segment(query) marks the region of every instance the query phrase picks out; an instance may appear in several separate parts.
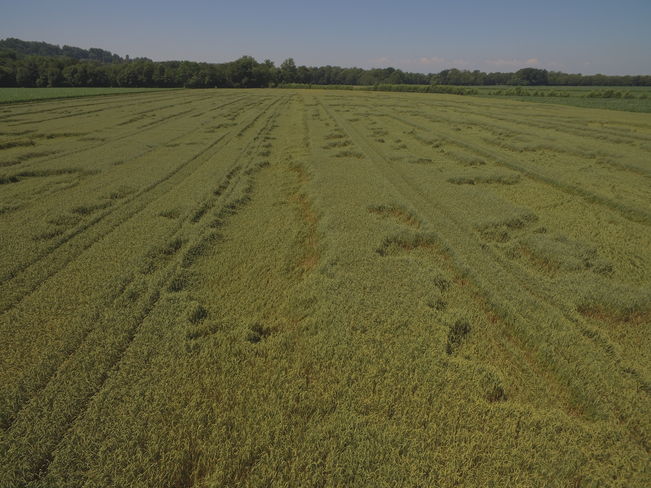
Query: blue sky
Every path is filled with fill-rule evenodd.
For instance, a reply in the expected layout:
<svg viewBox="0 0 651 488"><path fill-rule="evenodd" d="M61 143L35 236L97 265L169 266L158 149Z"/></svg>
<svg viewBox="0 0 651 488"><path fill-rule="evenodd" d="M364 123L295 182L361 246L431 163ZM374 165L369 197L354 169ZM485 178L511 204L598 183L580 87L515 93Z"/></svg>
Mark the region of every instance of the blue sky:
<svg viewBox="0 0 651 488"><path fill-rule="evenodd" d="M286 58L293 57L297 64L373 67L394 66L408 71L435 72L452 67L490 71L514 71L526 65L569 72L616 74L651 74L651 0L588 1L580 0L407 1L360 0L298 1L160 1L0 0L0 38L11 37L84 47L100 47L122 55L145 56L156 60L185 59L198 61L223 62L248 54L259 60L270 59L279 64Z"/></svg>

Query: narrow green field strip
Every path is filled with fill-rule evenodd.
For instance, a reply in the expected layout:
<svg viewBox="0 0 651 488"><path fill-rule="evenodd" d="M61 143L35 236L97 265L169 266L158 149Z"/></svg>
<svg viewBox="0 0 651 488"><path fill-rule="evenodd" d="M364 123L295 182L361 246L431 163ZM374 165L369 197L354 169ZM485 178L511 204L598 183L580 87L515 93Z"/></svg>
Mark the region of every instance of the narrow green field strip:
<svg viewBox="0 0 651 488"><path fill-rule="evenodd" d="M651 101L648 99L617 99L574 97L508 97L507 100L511 99L526 103L547 104L551 105L568 106L590 109L619 111L643 113L651 113ZM506 97L495 96L490 98L501 101Z"/></svg>
<svg viewBox="0 0 651 488"><path fill-rule="evenodd" d="M54 99L63 99L113 95L118 95L142 93L148 93L171 90L170 89L150 88L2 88L0 91L0 104L12 104L19 103L48 101Z"/></svg>
<svg viewBox="0 0 651 488"><path fill-rule="evenodd" d="M389 94L392 99L412 95L418 95L424 99L445 96L465 99L470 98L474 104L490 100L502 105L524 103L546 106L567 106L588 109L644 113L651 113L651 95L649 87L637 87L555 86L541 86L524 88L524 92L538 92L536 96L519 96L514 93L509 95L491 94L500 91L505 92L514 91L514 86L483 86L479 85L465 86L444 85L440 88L435 86L433 91L426 93L417 90L429 88L429 85L393 85L387 84L385 88L368 85L318 85L313 88L306 85L293 87L288 89L305 89L330 94L339 93L341 97L360 97L364 95L372 94L381 96ZM610 98L585 96L590 92L608 91L619 92L620 96ZM447 94L442 90L449 90L449 93L459 90L458 94ZM633 98L627 98L623 96L627 91ZM356 93L354 95L346 94L347 91ZM555 95L547 95L553 91Z"/></svg>
<svg viewBox="0 0 651 488"><path fill-rule="evenodd" d="M41 101L37 104L29 104L7 105L0 107L0 112L4 116L21 116L30 114L40 114L54 112L61 112L65 110L59 99ZM70 110L74 110L85 107L109 105L117 102L117 99L109 97L104 98L100 97L98 98L92 97L81 99L69 99L62 102ZM140 101L148 99L163 98L169 97L172 93L167 93L164 91L148 92L144 91L131 94L126 98L136 101Z"/></svg>
<svg viewBox="0 0 651 488"><path fill-rule="evenodd" d="M84 109L101 107L110 108L141 106L156 103L162 100L171 100L181 98L186 94L182 92L174 91L176 92L161 92L138 94L133 94L125 97L91 98L75 103L69 100L62 101L58 100L31 105L7 106L0 108L0 120L8 119L19 122L24 120L24 117L30 117L37 116L41 119L44 114L58 114L69 113L75 111L82 113Z"/></svg>

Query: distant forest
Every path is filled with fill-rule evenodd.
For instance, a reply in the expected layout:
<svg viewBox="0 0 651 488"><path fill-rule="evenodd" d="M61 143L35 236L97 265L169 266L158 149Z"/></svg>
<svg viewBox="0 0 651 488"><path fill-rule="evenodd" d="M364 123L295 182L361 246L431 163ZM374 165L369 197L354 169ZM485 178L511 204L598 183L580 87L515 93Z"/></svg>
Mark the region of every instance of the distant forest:
<svg viewBox="0 0 651 488"><path fill-rule="evenodd" d="M549 86L651 86L651 75L619 76L570 74L533 68L526 68L513 72L484 72L453 69L427 74L406 72L392 68L375 69L345 68L334 66L311 67L297 66L290 57L277 68L272 61L257 62L253 57L245 56L231 62L217 64L185 61L173 61L155 62L149 59L122 57L105 50L96 48L86 49L8 38L0 41L0 87L183 87L196 88L227 87L247 88L276 86L293 83L312 85L452 85L479 86L484 85Z"/></svg>

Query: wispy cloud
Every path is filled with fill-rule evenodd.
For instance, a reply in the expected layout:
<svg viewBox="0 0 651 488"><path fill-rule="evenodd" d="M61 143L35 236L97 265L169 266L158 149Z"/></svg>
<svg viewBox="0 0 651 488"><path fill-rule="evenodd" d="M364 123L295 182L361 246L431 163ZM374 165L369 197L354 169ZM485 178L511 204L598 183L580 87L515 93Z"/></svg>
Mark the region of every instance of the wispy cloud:
<svg viewBox="0 0 651 488"><path fill-rule="evenodd" d="M400 60L399 65L414 69L414 67L422 68L426 68L431 70L436 69L442 69L455 67L458 68L466 68L471 65L466 60L460 59L449 59L437 56L423 57L406 59Z"/></svg>
<svg viewBox="0 0 651 488"><path fill-rule="evenodd" d="M456 68L460 68L465 69L470 67L471 65L472 64L467 61L462 59L456 59L451 62L451 66Z"/></svg>
<svg viewBox="0 0 651 488"><path fill-rule="evenodd" d="M368 60L368 63L373 66L386 66L390 64L391 62L391 58L385 56L381 57Z"/></svg>
<svg viewBox="0 0 651 488"><path fill-rule="evenodd" d="M422 57L417 60L418 64L425 65L425 66L432 65L439 65L445 62L445 59L440 57L432 56L434 57Z"/></svg>
<svg viewBox="0 0 651 488"><path fill-rule="evenodd" d="M532 67L536 67L541 65L541 61L536 57L532 57L527 59L504 59L500 58L496 59L489 59L484 61L485 65L492 67L501 69L506 68L514 69L515 68Z"/></svg>

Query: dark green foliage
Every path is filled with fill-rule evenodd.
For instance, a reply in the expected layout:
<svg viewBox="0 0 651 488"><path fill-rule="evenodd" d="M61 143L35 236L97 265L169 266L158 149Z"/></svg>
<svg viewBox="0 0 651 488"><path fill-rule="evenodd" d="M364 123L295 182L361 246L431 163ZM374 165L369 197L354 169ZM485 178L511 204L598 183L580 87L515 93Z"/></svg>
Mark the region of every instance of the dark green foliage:
<svg viewBox="0 0 651 488"><path fill-rule="evenodd" d="M212 232L203 237L195 244L190 247L185 253L181 262L181 265L186 268L192 265L197 258L206 254L211 247L219 240L220 236L217 232Z"/></svg>
<svg viewBox="0 0 651 488"><path fill-rule="evenodd" d="M176 238L171 241L166 245L160 249L160 253L167 256L174 255L182 246L184 244L184 240L180 238Z"/></svg>
<svg viewBox="0 0 651 488"><path fill-rule="evenodd" d="M512 185L518 183L521 179L520 175L515 174L507 176L503 175L480 176L468 177L459 177L449 178L448 182L459 185L493 184L497 184Z"/></svg>
<svg viewBox="0 0 651 488"><path fill-rule="evenodd" d="M448 339L446 347L446 352L449 354L453 354L457 350L471 330L470 324L465 320L459 318L450 328L448 334Z"/></svg>
<svg viewBox="0 0 651 488"><path fill-rule="evenodd" d="M211 335L219 331L222 325L218 323L210 321L204 321L202 320L193 327L188 330L186 334L186 339L189 341L194 341Z"/></svg>
<svg viewBox="0 0 651 488"><path fill-rule="evenodd" d="M381 91L407 91L466 95L477 94L475 90L463 87L471 85L520 85L651 86L651 76L616 76L567 74L528 67L513 73L486 73L476 70L446 69L437 74L409 73L392 67L380 69L343 68L336 66L309 67L296 65L291 57L277 68L269 59L261 63L250 56L244 56L232 62L219 64L178 61L154 62L146 58L129 59L98 48L84 49L8 38L0 41L0 86L41 87L69 86L74 87L183 87L194 88L225 87L246 88L274 86L278 84L288 87L318 85L364 86Z"/></svg>
<svg viewBox="0 0 651 488"><path fill-rule="evenodd" d="M77 168L60 168L58 169L30 170L20 172L15 175L19 178L40 177L54 176L58 175L73 174L81 171Z"/></svg>
<svg viewBox="0 0 651 488"><path fill-rule="evenodd" d="M185 289L188 283L188 279L186 275L180 275L174 277L170 283L168 287L168 291L173 292L179 292Z"/></svg>
<svg viewBox="0 0 651 488"><path fill-rule="evenodd" d="M409 233L405 232L396 236L385 238L382 243L376 251L381 256L389 256L397 254L403 251L408 251L420 248L435 248L438 244L438 239L436 235L429 233Z"/></svg>
<svg viewBox="0 0 651 488"><path fill-rule="evenodd" d="M180 211L177 207L172 209L166 210L159 213L160 216L163 217L170 219L175 219L180 217Z"/></svg>
<svg viewBox="0 0 651 488"><path fill-rule="evenodd" d="M193 213L191 221L195 223L199 221L212 206L212 202L206 202L200 206L200 207Z"/></svg>
<svg viewBox="0 0 651 488"><path fill-rule="evenodd" d="M555 236L547 234L533 234L521 242L522 246L533 256L548 269L552 270L575 271L589 270L595 273L606 275L612 273L612 265L607 261L599 256L598 250L581 242L572 240L562 236Z"/></svg>
<svg viewBox="0 0 651 488"><path fill-rule="evenodd" d="M59 236L63 234L63 229L57 228L55 228L40 234L36 235L33 239L36 241L45 240L49 240Z"/></svg>
<svg viewBox="0 0 651 488"><path fill-rule="evenodd" d="M191 305L188 311L188 315L187 316L190 323L196 324L202 321L208 315L208 311L200 304L194 301Z"/></svg>
<svg viewBox="0 0 651 488"><path fill-rule="evenodd" d="M74 226L80 221L80 217L76 215L62 214L49 220L48 222L54 225L61 226Z"/></svg>
<svg viewBox="0 0 651 488"><path fill-rule="evenodd" d="M110 206L112 202L106 202L102 203L77 206L71 209L73 213L81 215L88 215L94 213L95 211L104 209Z"/></svg>
<svg viewBox="0 0 651 488"><path fill-rule="evenodd" d="M0 185L5 184L13 183L17 183L21 179L19 177L15 175L10 175L12 176L0 176Z"/></svg>
<svg viewBox="0 0 651 488"><path fill-rule="evenodd" d="M96 48L91 48L87 50L75 47L65 45L62 47L43 42L25 41L15 38L7 38L0 41L0 49L12 50L18 55L26 56L63 57L67 57L80 60L89 60L98 61L104 63L122 62L125 60L119 56L108 51Z"/></svg>
<svg viewBox="0 0 651 488"><path fill-rule="evenodd" d="M437 276L433 281L435 286L442 292L444 292L449 289L450 285L450 284L449 280L441 276Z"/></svg>
<svg viewBox="0 0 651 488"><path fill-rule="evenodd" d="M512 82L513 84L528 85L547 85L549 82L548 74L547 70L542 69L530 68L525 68L517 71L514 75Z"/></svg>
<svg viewBox="0 0 651 488"><path fill-rule="evenodd" d="M447 306L447 302L444 300L440 298L436 298L428 301L427 304L429 307L438 311L443 311L445 310Z"/></svg>
<svg viewBox="0 0 651 488"><path fill-rule="evenodd" d="M260 342L270 336L272 332L271 328L265 326L259 322L255 322L250 326L246 336L246 340L251 343L256 344Z"/></svg>
<svg viewBox="0 0 651 488"><path fill-rule="evenodd" d="M9 149L9 148L18 147L31 146L35 144L35 142L31 139L24 139L20 140L16 140L4 142L0 143L0 150Z"/></svg>

